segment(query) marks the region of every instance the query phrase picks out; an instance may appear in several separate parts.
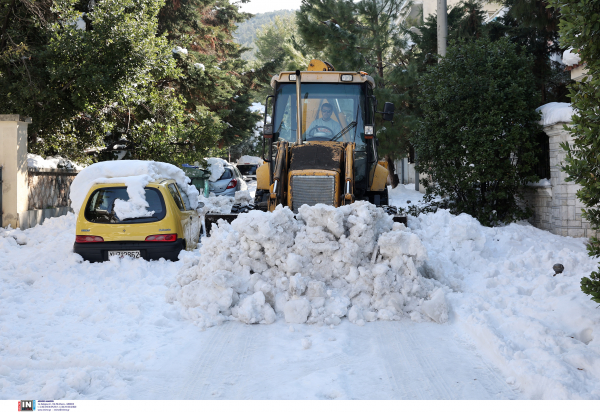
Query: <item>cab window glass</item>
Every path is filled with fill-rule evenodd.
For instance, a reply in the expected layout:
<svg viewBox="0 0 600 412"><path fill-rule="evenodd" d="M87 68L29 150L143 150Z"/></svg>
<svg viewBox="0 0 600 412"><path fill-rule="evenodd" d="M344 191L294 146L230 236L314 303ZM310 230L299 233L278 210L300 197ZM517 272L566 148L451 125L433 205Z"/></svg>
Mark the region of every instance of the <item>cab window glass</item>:
<svg viewBox="0 0 600 412"><path fill-rule="evenodd" d="M183 211L185 211L184 203L183 202L181 198L177 189L174 184L169 184L168 187L171 194L176 203L178 208Z"/></svg>
<svg viewBox="0 0 600 412"><path fill-rule="evenodd" d="M116 224L117 223L143 223L154 222L162 220L166 214L166 210L163 197L159 190L152 188L145 188L145 198L149 205L147 210L154 213L150 216L124 219L120 221L113 209L117 198L127 202L129 198L126 187L109 187L95 190L89 198L85 207L84 216L87 221L94 223Z"/></svg>
<svg viewBox="0 0 600 412"><path fill-rule="evenodd" d="M192 210L189 199L186 193L181 187L182 186L177 185L177 187L178 189L186 209L187 210Z"/></svg>
<svg viewBox="0 0 600 412"><path fill-rule="evenodd" d="M301 99L302 123L300 128L302 132L302 139L307 141L314 140L348 142L356 142L356 151L366 151L366 142L364 137L365 111L365 87L361 84L349 84L337 83L333 84L319 83L302 83ZM294 143L296 139L296 85L292 83L283 83L278 86L276 104L274 116L274 130L278 139Z"/></svg>

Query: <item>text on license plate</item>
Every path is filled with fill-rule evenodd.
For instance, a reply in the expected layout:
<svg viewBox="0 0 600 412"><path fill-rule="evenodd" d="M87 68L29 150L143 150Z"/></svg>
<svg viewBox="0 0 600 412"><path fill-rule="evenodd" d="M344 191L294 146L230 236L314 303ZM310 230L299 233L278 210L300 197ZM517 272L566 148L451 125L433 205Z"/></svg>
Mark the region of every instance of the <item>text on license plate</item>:
<svg viewBox="0 0 600 412"><path fill-rule="evenodd" d="M109 251L108 254L109 259L112 256L125 257L125 256L133 258L140 258L140 252L139 250L136 250L132 251Z"/></svg>

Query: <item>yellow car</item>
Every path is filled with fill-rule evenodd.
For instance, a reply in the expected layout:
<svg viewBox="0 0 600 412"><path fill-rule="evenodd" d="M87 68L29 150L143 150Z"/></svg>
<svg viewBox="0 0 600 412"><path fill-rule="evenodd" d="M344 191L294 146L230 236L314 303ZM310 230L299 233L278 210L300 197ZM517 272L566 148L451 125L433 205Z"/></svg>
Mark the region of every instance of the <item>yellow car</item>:
<svg viewBox="0 0 600 412"><path fill-rule="evenodd" d="M192 209L184 189L179 189L174 179L161 179L150 183L145 188L145 198L149 205L147 210L155 212L150 216L120 220L113 210L116 199L129 200L126 184L94 184L90 189L79 212L76 227L76 239L74 245L74 252L91 262L107 261L111 256L141 258L149 260L163 258L176 261L181 250L192 250L197 247L200 231L200 223L197 211Z"/></svg>

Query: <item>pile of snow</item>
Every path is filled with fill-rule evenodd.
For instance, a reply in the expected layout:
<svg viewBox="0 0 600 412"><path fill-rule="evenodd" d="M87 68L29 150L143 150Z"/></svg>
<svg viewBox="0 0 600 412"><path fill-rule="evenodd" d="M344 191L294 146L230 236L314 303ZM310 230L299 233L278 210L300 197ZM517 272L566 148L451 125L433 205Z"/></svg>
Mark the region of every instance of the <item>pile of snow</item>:
<svg viewBox="0 0 600 412"><path fill-rule="evenodd" d="M198 252L182 251L179 262L118 258L102 263L89 263L73 252L76 216L71 213L61 217L45 219L43 224L27 230L0 229L0 399L131 399L131 377L136 377L160 356L160 347L174 347L197 328L180 318L174 307L164 303L165 279L173 279L187 256Z"/></svg>
<svg viewBox="0 0 600 412"><path fill-rule="evenodd" d="M189 199L191 207L195 209L198 204L198 191L195 186L190 184L191 180L187 177L182 169L167 163L153 161L131 160L120 160L118 161L109 161L96 163L83 169L72 182L70 189L71 206L77 215L91 187L98 183L107 183L114 184L121 183L126 185L129 198L126 202L119 199L115 202L115 212L120 219L147 216L151 216L153 212L147 210L149 205L146 200L144 188L149 183L158 179L174 179L180 187L184 189Z"/></svg>
<svg viewBox="0 0 600 412"><path fill-rule="evenodd" d="M188 50L185 48L179 47L181 46L177 46L171 51L176 54L181 54L186 55L188 54Z"/></svg>
<svg viewBox="0 0 600 412"><path fill-rule="evenodd" d="M198 69L202 70L203 72L205 69L205 65L201 63L194 63L194 66Z"/></svg>
<svg viewBox="0 0 600 412"><path fill-rule="evenodd" d="M243 155L238 159L237 163L240 164L254 164L261 165L265 162L260 157L245 155Z"/></svg>
<svg viewBox="0 0 600 412"><path fill-rule="evenodd" d="M597 305L581 292L580 279L597 269L598 260L588 257L585 248L586 239L558 236L523 223L494 228L484 227L474 218L465 214L454 216L444 209L415 218L409 216L409 227L421 239L428 252L426 271L455 291L446 296L452 309L453 321L470 334L480 351L502 371L508 383L520 389L530 399L598 399L600 395L600 325ZM553 265L559 263L564 265L565 271L555 275Z"/></svg>
<svg viewBox="0 0 600 412"><path fill-rule="evenodd" d="M568 66L571 66L579 64L581 60L579 55L576 53L574 53L572 48L568 48L563 54L563 55L562 59L564 64Z"/></svg>
<svg viewBox="0 0 600 412"><path fill-rule="evenodd" d="M208 161L209 168L208 166L208 170L211 174L208 181L215 182L220 178L224 171L226 166L231 165L223 159L219 158L208 158L204 160Z"/></svg>
<svg viewBox="0 0 600 412"><path fill-rule="evenodd" d="M567 103L552 102L541 106L535 109L542 113L541 114L542 119L538 122L543 126L547 126L555 124L561 122L569 123L571 120L574 113L574 109L572 108L571 104Z"/></svg>
<svg viewBox="0 0 600 412"><path fill-rule="evenodd" d="M27 164L28 168L37 169L68 169L81 170L85 167L59 156L44 158L38 155L27 153Z"/></svg>
<svg viewBox="0 0 600 412"><path fill-rule="evenodd" d="M226 214L230 213L233 205L237 203L244 205L247 205L253 201L253 197L248 190L241 190L236 192L234 197L228 196L217 196L213 193L210 193L209 197L199 196L199 203L202 206L197 209L201 215L208 213L221 213Z"/></svg>
<svg viewBox="0 0 600 412"><path fill-rule="evenodd" d="M167 296L168 301L178 302L182 309L182 314L203 328L220 324L226 320L237 320L247 323L273 323L280 314L287 322L338 325L343 317L358 325L377 320L397 320L408 317L416 321L430 319L442 323L449 317L442 285L434 279L427 279L418 272L428 255L419 238L403 225L395 222L382 210L367 202L358 202L352 205L335 208L327 205L301 206L298 214L280 206L272 213L253 211L241 215L230 224L221 222L202 243L198 261L182 270Z"/></svg>

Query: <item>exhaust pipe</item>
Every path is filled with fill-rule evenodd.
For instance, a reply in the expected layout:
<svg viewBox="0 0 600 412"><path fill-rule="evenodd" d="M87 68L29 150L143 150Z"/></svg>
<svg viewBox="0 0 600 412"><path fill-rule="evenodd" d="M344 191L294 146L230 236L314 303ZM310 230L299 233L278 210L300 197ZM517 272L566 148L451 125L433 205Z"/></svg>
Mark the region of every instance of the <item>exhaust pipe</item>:
<svg viewBox="0 0 600 412"><path fill-rule="evenodd" d="M300 105L301 99L301 77L300 70L296 70L296 93L297 115L297 131L296 144L301 145L302 143L302 109Z"/></svg>

